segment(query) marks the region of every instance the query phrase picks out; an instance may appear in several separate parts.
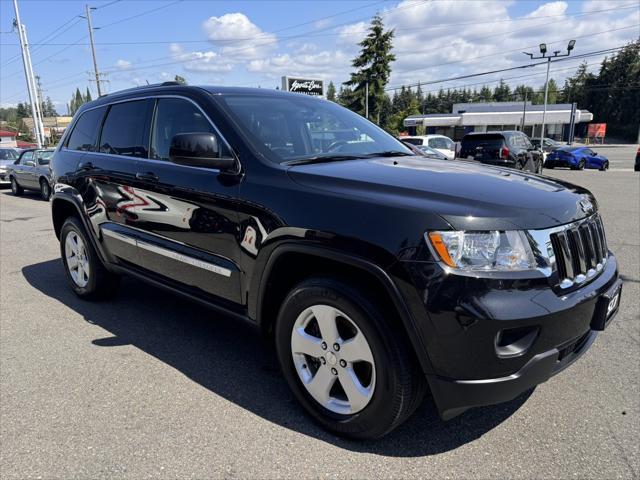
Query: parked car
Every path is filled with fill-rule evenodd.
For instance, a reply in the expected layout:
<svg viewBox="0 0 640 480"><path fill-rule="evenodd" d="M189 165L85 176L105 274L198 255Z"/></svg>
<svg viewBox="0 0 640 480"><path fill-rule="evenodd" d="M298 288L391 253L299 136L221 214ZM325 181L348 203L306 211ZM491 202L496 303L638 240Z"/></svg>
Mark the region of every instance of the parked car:
<svg viewBox="0 0 640 480"><path fill-rule="evenodd" d="M12 193L17 196L22 195L24 190L39 191L42 199L48 200L52 191L51 187L50 170L49 166L54 150L50 149L28 149L23 151L15 162L7 168L8 174L11 185Z"/></svg>
<svg viewBox="0 0 640 480"><path fill-rule="evenodd" d="M437 150L425 145L421 145L416 147L425 154L424 155L430 158L432 158L440 160L449 160L449 158L444 154Z"/></svg>
<svg viewBox="0 0 640 480"><path fill-rule="evenodd" d="M182 86L172 83L117 92L81 106L62 139L51 162L55 189L51 202L52 220L69 286L82 299L113 296L123 273L185 296L262 330L274 343L284 378L306 411L322 426L342 436L372 439L386 434L412 415L429 387L442 419L450 419L471 407L507 401L565 369L582 355L616 314L622 286L615 256L609 251L596 200L587 189L510 169L416 157L396 139L362 117L330 101L268 89ZM350 133L349 137L326 145L310 141L326 124ZM568 387L564 400L577 393Z"/></svg>
<svg viewBox="0 0 640 480"><path fill-rule="evenodd" d="M18 156L18 151L13 148L0 148L0 185L8 185L10 182L9 177L7 171L8 166L13 164L17 160Z"/></svg>
<svg viewBox="0 0 640 480"><path fill-rule="evenodd" d="M514 168L520 170L525 170L536 173L541 173L543 166L543 157L542 152L534 147L528 136L519 131L493 131L489 132L468 133L462 139L458 158L469 159L479 161L483 163Z"/></svg>
<svg viewBox="0 0 640 480"><path fill-rule="evenodd" d="M634 171L640 171L640 147L638 147L638 149L636 153L634 168Z"/></svg>
<svg viewBox="0 0 640 480"><path fill-rule="evenodd" d="M436 150L424 145L417 146L410 142L406 142L400 137L400 141L415 154L420 156L442 160L448 160L448 158L443 154Z"/></svg>
<svg viewBox="0 0 640 480"><path fill-rule="evenodd" d="M598 154L590 148L577 146L578 147L562 147L550 153L547 157L545 163L545 168L568 167L574 170L582 170L586 168L591 169L598 169L602 171L608 170L609 166L609 161L607 157Z"/></svg>
<svg viewBox="0 0 640 480"><path fill-rule="evenodd" d="M455 159L455 143L450 138L443 135L433 135L413 136L404 136L400 139L404 142L411 143L417 146L427 146L438 151L447 157L447 159Z"/></svg>
<svg viewBox="0 0 640 480"><path fill-rule="evenodd" d="M538 137L536 138L529 138L534 147L542 150L543 152L548 153L554 150L563 146L561 143L554 140L550 138L545 137L543 140L543 145L541 149L540 142L540 138Z"/></svg>

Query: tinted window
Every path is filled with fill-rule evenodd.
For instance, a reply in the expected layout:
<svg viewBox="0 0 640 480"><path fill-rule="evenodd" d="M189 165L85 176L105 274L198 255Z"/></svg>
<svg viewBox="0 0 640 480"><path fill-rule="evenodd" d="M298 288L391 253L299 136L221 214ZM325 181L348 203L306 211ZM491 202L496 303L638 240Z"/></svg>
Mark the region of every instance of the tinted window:
<svg viewBox="0 0 640 480"><path fill-rule="evenodd" d="M84 112L77 121L75 126L67 143L67 149L86 151L95 151L99 129L106 107L102 107Z"/></svg>
<svg viewBox="0 0 640 480"><path fill-rule="evenodd" d="M499 148L503 146L504 138L500 135L486 134L488 135L474 135L468 136L463 138L462 143L462 147L468 149L474 148L478 146L486 147Z"/></svg>
<svg viewBox="0 0 640 480"><path fill-rule="evenodd" d="M531 142L528 137L524 136L522 136L525 148L532 149L534 148L532 143Z"/></svg>
<svg viewBox="0 0 640 480"><path fill-rule="evenodd" d="M362 117L332 102L321 100L304 95L260 95L225 95L215 98L239 126L254 148L275 162L294 160L302 160L307 158L344 156L356 158L375 155L380 152L396 151L410 156L412 152L399 141Z"/></svg>
<svg viewBox="0 0 640 480"><path fill-rule="evenodd" d="M522 137L518 135L517 135L510 137L509 141L512 146L523 147L524 147L524 142Z"/></svg>
<svg viewBox="0 0 640 480"><path fill-rule="evenodd" d="M15 160L19 157L16 151L11 149L0 149L0 160Z"/></svg>
<svg viewBox="0 0 640 480"><path fill-rule="evenodd" d="M102 133L100 137L100 152L111 154L146 158L147 154L147 150L144 139L145 125L148 108L148 103L144 100L116 104L112 105L109 110L103 126Z"/></svg>
<svg viewBox="0 0 640 480"><path fill-rule="evenodd" d="M415 145L419 145L417 146L423 145L423 139L419 138L402 138L402 141L408 143Z"/></svg>
<svg viewBox="0 0 640 480"><path fill-rule="evenodd" d="M169 160L169 150L172 138L177 134L182 133L215 133L214 129L201 111L193 104L186 100L175 98L158 99L154 123L152 130L151 151L150 158L161 160Z"/></svg>
<svg viewBox="0 0 640 480"><path fill-rule="evenodd" d="M450 146L448 140L444 138L435 137L437 138L433 138L429 139L429 147L437 149L450 149Z"/></svg>

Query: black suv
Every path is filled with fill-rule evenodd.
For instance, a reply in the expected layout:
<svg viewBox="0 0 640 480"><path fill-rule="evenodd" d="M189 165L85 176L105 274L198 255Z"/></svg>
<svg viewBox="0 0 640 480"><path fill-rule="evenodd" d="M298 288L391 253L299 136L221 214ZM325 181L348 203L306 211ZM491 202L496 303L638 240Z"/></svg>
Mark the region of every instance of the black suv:
<svg viewBox="0 0 640 480"><path fill-rule="evenodd" d="M471 407L507 401L562 370L583 354L617 311L621 289L616 260L608 248L595 199L586 189L521 172L464 162L444 162L414 155L403 144L360 116L331 102L298 94L260 89L200 87L169 85L143 87L106 96L82 106L55 153L52 167L55 186L51 202L53 222L70 287L82 298L100 298L114 293L120 274L127 274L202 302L235 319L256 325L273 339L284 377L307 412L330 431L358 439L385 435L411 415L429 388L442 419L450 419Z"/></svg>
<svg viewBox="0 0 640 480"><path fill-rule="evenodd" d="M543 153L533 145L527 135L518 131L497 131L495 132L471 133L464 135L457 158L474 160L488 164L504 166L541 174L543 166Z"/></svg>

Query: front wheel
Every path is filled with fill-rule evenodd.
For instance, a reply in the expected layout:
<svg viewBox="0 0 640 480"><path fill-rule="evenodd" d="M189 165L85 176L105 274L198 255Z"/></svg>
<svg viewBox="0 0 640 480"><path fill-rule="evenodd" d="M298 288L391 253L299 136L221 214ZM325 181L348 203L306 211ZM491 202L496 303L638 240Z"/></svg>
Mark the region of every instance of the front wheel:
<svg viewBox="0 0 640 480"><path fill-rule="evenodd" d="M580 160L580 162L578 164L578 170L584 170L585 166L585 162L584 160Z"/></svg>
<svg viewBox="0 0 640 480"><path fill-rule="evenodd" d="M11 177L11 188L12 194L16 196L20 196L24 194L24 189L18 184L15 178L16 177Z"/></svg>
<svg viewBox="0 0 640 480"><path fill-rule="evenodd" d="M609 162L604 162L600 168L600 171L607 171L609 168Z"/></svg>
<svg viewBox="0 0 640 480"><path fill-rule="evenodd" d="M283 303L278 316L275 332L276 347L281 368L291 389L308 413L326 429L343 436L362 439L378 438L389 432L409 417L421 402L426 388L425 381L408 352L408 347L386 322L383 309L370 301L363 292L333 278L317 278L303 281L291 291Z"/></svg>
<svg viewBox="0 0 640 480"><path fill-rule="evenodd" d="M49 184L47 180L41 178L40 183L40 194L42 199L46 201L48 201L50 197L51 193L51 189Z"/></svg>
<svg viewBox="0 0 640 480"><path fill-rule="evenodd" d="M108 271L103 265L89 239L79 219L75 217L70 217L65 220L60 233L60 248L67 278L72 289L79 297L91 299L105 298L115 293L119 284L119 277Z"/></svg>

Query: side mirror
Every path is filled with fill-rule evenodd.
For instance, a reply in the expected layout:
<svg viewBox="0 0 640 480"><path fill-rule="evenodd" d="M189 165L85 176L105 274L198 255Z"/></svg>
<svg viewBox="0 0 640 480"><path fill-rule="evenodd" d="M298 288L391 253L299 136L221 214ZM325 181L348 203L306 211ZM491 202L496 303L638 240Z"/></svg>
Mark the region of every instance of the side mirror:
<svg viewBox="0 0 640 480"><path fill-rule="evenodd" d="M231 156L222 156L221 149L216 136L210 133L182 133L174 136L172 139L169 151L169 157L171 162L182 165L223 170L227 170L233 167L237 161Z"/></svg>
<svg viewBox="0 0 640 480"><path fill-rule="evenodd" d="M593 151L592 154L592 156L597 156L597 152Z"/></svg>

